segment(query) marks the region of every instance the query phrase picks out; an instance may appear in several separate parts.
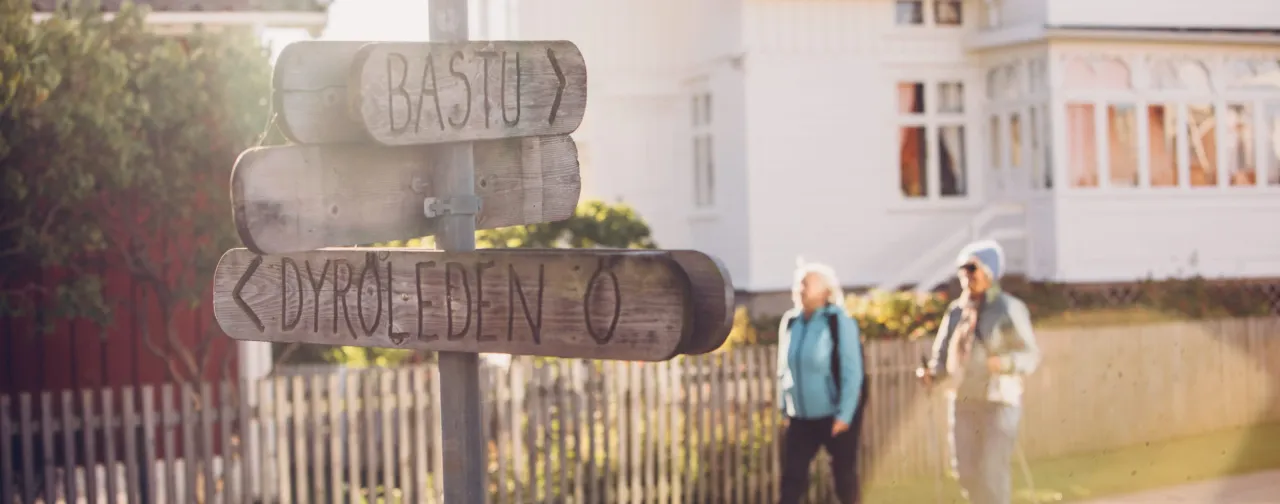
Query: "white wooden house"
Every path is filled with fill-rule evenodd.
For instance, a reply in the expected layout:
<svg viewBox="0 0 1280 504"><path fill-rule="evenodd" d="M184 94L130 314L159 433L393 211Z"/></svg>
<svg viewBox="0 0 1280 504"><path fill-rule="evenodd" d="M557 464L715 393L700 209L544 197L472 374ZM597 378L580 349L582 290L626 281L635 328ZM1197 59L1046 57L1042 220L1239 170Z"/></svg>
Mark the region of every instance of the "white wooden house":
<svg viewBox="0 0 1280 504"><path fill-rule="evenodd" d="M1151 276L1280 277L1280 235L1270 225L1280 214L1280 3L1274 0L491 0L481 1L488 38L569 39L581 46L590 69L589 106L578 138L584 166L584 196L632 203L651 224L663 248L695 247L725 260L740 291L757 294L786 291L797 256L831 263L849 286L934 285L952 273L951 261L963 241L988 236L1004 242L1012 271L1037 279L1073 282L1123 282Z"/></svg>

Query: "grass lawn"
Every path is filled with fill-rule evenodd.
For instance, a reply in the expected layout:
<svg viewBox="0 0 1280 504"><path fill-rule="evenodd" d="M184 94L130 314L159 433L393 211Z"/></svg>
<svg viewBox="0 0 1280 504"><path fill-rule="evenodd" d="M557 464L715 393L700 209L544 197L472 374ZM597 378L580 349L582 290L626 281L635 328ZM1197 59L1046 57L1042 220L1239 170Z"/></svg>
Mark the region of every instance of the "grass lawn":
<svg viewBox="0 0 1280 504"><path fill-rule="evenodd" d="M1280 467L1280 424L1269 424L1102 452L1029 462L1040 503L1068 502L1171 486L1196 481ZM934 478L930 478L892 486L871 487L868 492L867 502L877 504L891 503L930 504L935 502ZM1021 467L1015 462L1013 475L1016 503L1032 503ZM948 479L944 482L943 503L962 503L958 486Z"/></svg>

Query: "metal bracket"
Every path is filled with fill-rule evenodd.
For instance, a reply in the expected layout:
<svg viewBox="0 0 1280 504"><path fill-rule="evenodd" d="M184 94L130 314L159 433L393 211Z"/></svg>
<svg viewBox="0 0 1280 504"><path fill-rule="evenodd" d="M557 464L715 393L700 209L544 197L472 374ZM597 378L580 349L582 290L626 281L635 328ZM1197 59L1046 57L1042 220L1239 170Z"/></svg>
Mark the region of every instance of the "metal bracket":
<svg viewBox="0 0 1280 504"><path fill-rule="evenodd" d="M424 198L423 207L424 216L428 218L432 218L450 215L475 215L480 211L481 205L481 199L473 195L455 197L445 200L433 197Z"/></svg>

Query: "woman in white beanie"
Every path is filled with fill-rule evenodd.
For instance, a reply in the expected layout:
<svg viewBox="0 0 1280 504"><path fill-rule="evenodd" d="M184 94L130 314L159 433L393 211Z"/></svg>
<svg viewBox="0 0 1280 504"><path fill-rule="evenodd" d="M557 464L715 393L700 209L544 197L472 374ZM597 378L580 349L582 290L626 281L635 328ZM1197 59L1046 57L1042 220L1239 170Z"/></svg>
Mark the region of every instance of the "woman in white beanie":
<svg viewBox="0 0 1280 504"><path fill-rule="evenodd" d="M951 464L969 501L975 504L1010 504L1012 490L1009 470L1021 415L1022 379L1036 369L1040 359L1028 310L1023 302L1000 289L998 282L1004 267L1003 251L995 241L979 241L966 246L957 257L958 275L964 291L948 308L938 330L923 380L926 385L940 384L946 391L949 411Z"/></svg>

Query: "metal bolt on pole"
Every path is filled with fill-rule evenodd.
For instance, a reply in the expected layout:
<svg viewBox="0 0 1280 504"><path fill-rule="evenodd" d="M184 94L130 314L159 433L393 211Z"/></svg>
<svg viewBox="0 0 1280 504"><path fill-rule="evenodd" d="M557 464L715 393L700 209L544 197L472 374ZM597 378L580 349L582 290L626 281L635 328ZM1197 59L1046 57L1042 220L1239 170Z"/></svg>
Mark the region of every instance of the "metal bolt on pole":
<svg viewBox="0 0 1280 504"><path fill-rule="evenodd" d="M448 504L481 504L485 502L485 445L482 441L478 353L440 352L438 365L440 377L435 386L439 386L442 407L440 412L443 452L443 481L439 482L443 489L443 503ZM438 196L447 202L474 200L474 163L472 142L462 142L434 148L432 164L438 170L433 176ZM432 42L455 42L468 40L468 0L429 0L430 38ZM475 251L475 212L447 212L437 217L440 223L436 236L437 248L446 251Z"/></svg>

